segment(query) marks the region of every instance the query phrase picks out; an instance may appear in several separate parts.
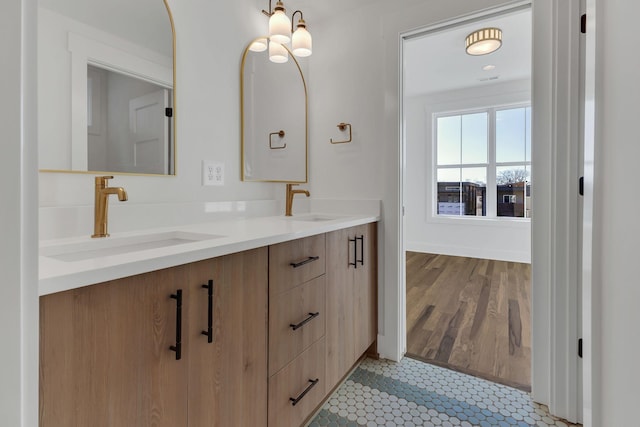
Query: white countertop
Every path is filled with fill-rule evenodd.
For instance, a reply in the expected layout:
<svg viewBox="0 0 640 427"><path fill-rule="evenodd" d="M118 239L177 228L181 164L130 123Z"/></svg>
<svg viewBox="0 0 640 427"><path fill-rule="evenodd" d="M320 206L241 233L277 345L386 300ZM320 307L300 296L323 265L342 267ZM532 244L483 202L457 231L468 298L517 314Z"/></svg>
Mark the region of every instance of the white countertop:
<svg viewBox="0 0 640 427"><path fill-rule="evenodd" d="M112 233L107 239L125 238L174 231L215 235L223 237L188 242L176 245L74 261L64 261L47 256L39 255L39 295L45 295L161 269L234 253L278 243L377 221L380 217L376 215L331 215L333 219L321 221L304 221L300 218L279 216L232 219L196 224L163 228L149 229L137 232ZM40 252L62 245L84 243L90 244L96 240L86 237L60 239L40 242Z"/></svg>

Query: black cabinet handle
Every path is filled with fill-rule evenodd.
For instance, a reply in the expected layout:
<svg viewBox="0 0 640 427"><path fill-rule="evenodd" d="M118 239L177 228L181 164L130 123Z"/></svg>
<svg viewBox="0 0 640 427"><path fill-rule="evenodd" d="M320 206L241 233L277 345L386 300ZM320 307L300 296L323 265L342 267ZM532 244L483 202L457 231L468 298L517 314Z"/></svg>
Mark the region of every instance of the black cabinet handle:
<svg viewBox="0 0 640 427"><path fill-rule="evenodd" d="M181 360L181 346L182 312L182 290L178 288L176 294L171 294L169 297L176 300L176 336L175 340L176 342L174 346L170 346L170 350L174 351L176 354L176 360Z"/></svg>
<svg viewBox="0 0 640 427"><path fill-rule="evenodd" d="M348 263L349 266L354 266L354 269L357 268L357 242L358 238L357 237L353 239L348 239L350 243L353 243L354 257L354 261L353 263L351 262Z"/></svg>
<svg viewBox="0 0 640 427"><path fill-rule="evenodd" d="M321 257L317 256L311 256L306 259L297 263L290 263L290 264L293 268L297 268L314 261L318 260Z"/></svg>
<svg viewBox="0 0 640 427"><path fill-rule="evenodd" d="M358 260L356 254L356 263L358 262L362 265L364 265L364 235L362 235L359 237L354 238L357 240L360 240L360 250L361 254L360 255L360 259Z"/></svg>
<svg viewBox="0 0 640 427"><path fill-rule="evenodd" d="M316 313L309 313L309 317L305 318L304 320L297 324L290 324L290 326L294 331L298 329L303 326L314 318L318 316L321 313L317 312L314 312Z"/></svg>
<svg viewBox="0 0 640 427"><path fill-rule="evenodd" d="M309 386L296 398L292 398L288 399L291 401L292 406L295 406L312 388L318 384L319 380L317 377L315 380L309 379Z"/></svg>
<svg viewBox="0 0 640 427"><path fill-rule="evenodd" d="M202 330L202 335L208 336L207 337L208 344L213 342L213 280L209 280L207 285L202 284L202 288L209 290L208 291L208 315L207 330Z"/></svg>

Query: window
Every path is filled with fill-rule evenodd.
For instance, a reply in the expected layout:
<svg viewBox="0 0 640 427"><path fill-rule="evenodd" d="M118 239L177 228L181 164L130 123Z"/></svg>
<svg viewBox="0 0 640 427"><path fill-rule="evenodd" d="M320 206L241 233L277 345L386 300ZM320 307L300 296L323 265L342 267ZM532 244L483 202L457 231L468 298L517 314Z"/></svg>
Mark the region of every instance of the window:
<svg viewBox="0 0 640 427"><path fill-rule="evenodd" d="M530 178L531 172L531 116L530 105L514 108L489 108L471 113L436 115L435 120L436 176L437 182L436 211L439 215L498 217L514 217L529 218L531 214Z"/></svg>

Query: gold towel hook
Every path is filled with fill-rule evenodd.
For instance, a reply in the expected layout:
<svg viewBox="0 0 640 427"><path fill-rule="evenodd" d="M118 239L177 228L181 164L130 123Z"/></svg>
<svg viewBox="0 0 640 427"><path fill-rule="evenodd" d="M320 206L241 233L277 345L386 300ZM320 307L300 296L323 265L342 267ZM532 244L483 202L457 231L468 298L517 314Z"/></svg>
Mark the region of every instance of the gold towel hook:
<svg viewBox="0 0 640 427"><path fill-rule="evenodd" d="M272 141L272 136L277 135L281 138L282 138L285 136L285 132L284 130L280 130L277 132L273 132L269 134L269 143L270 149L282 149L286 148L286 142L283 146L279 147L274 147Z"/></svg>
<svg viewBox="0 0 640 427"><path fill-rule="evenodd" d="M351 124L342 122L337 125L340 131L344 131L348 126L349 137L347 140L341 141L334 141L331 137L330 142L331 144L335 144L350 143L352 140L352 131Z"/></svg>

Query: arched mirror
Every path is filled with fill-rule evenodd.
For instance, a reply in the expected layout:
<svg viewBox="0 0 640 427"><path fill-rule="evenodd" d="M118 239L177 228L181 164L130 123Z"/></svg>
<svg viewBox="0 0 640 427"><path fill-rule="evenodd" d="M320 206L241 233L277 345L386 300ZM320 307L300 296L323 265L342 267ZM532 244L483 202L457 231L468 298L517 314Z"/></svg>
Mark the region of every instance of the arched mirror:
<svg viewBox="0 0 640 427"><path fill-rule="evenodd" d="M175 175L175 49L173 21L166 0L38 0L38 101L39 167L44 172L123 173L165 175Z"/></svg>
<svg viewBox="0 0 640 427"><path fill-rule="evenodd" d="M256 52L250 50L251 42L244 51L241 66L241 107L242 181L259 181L301 183L307 182L307 114L307 89L301 66L293 55L289 52L289 60L285 63L274 63L270 61L266 51Z"/></svg>

